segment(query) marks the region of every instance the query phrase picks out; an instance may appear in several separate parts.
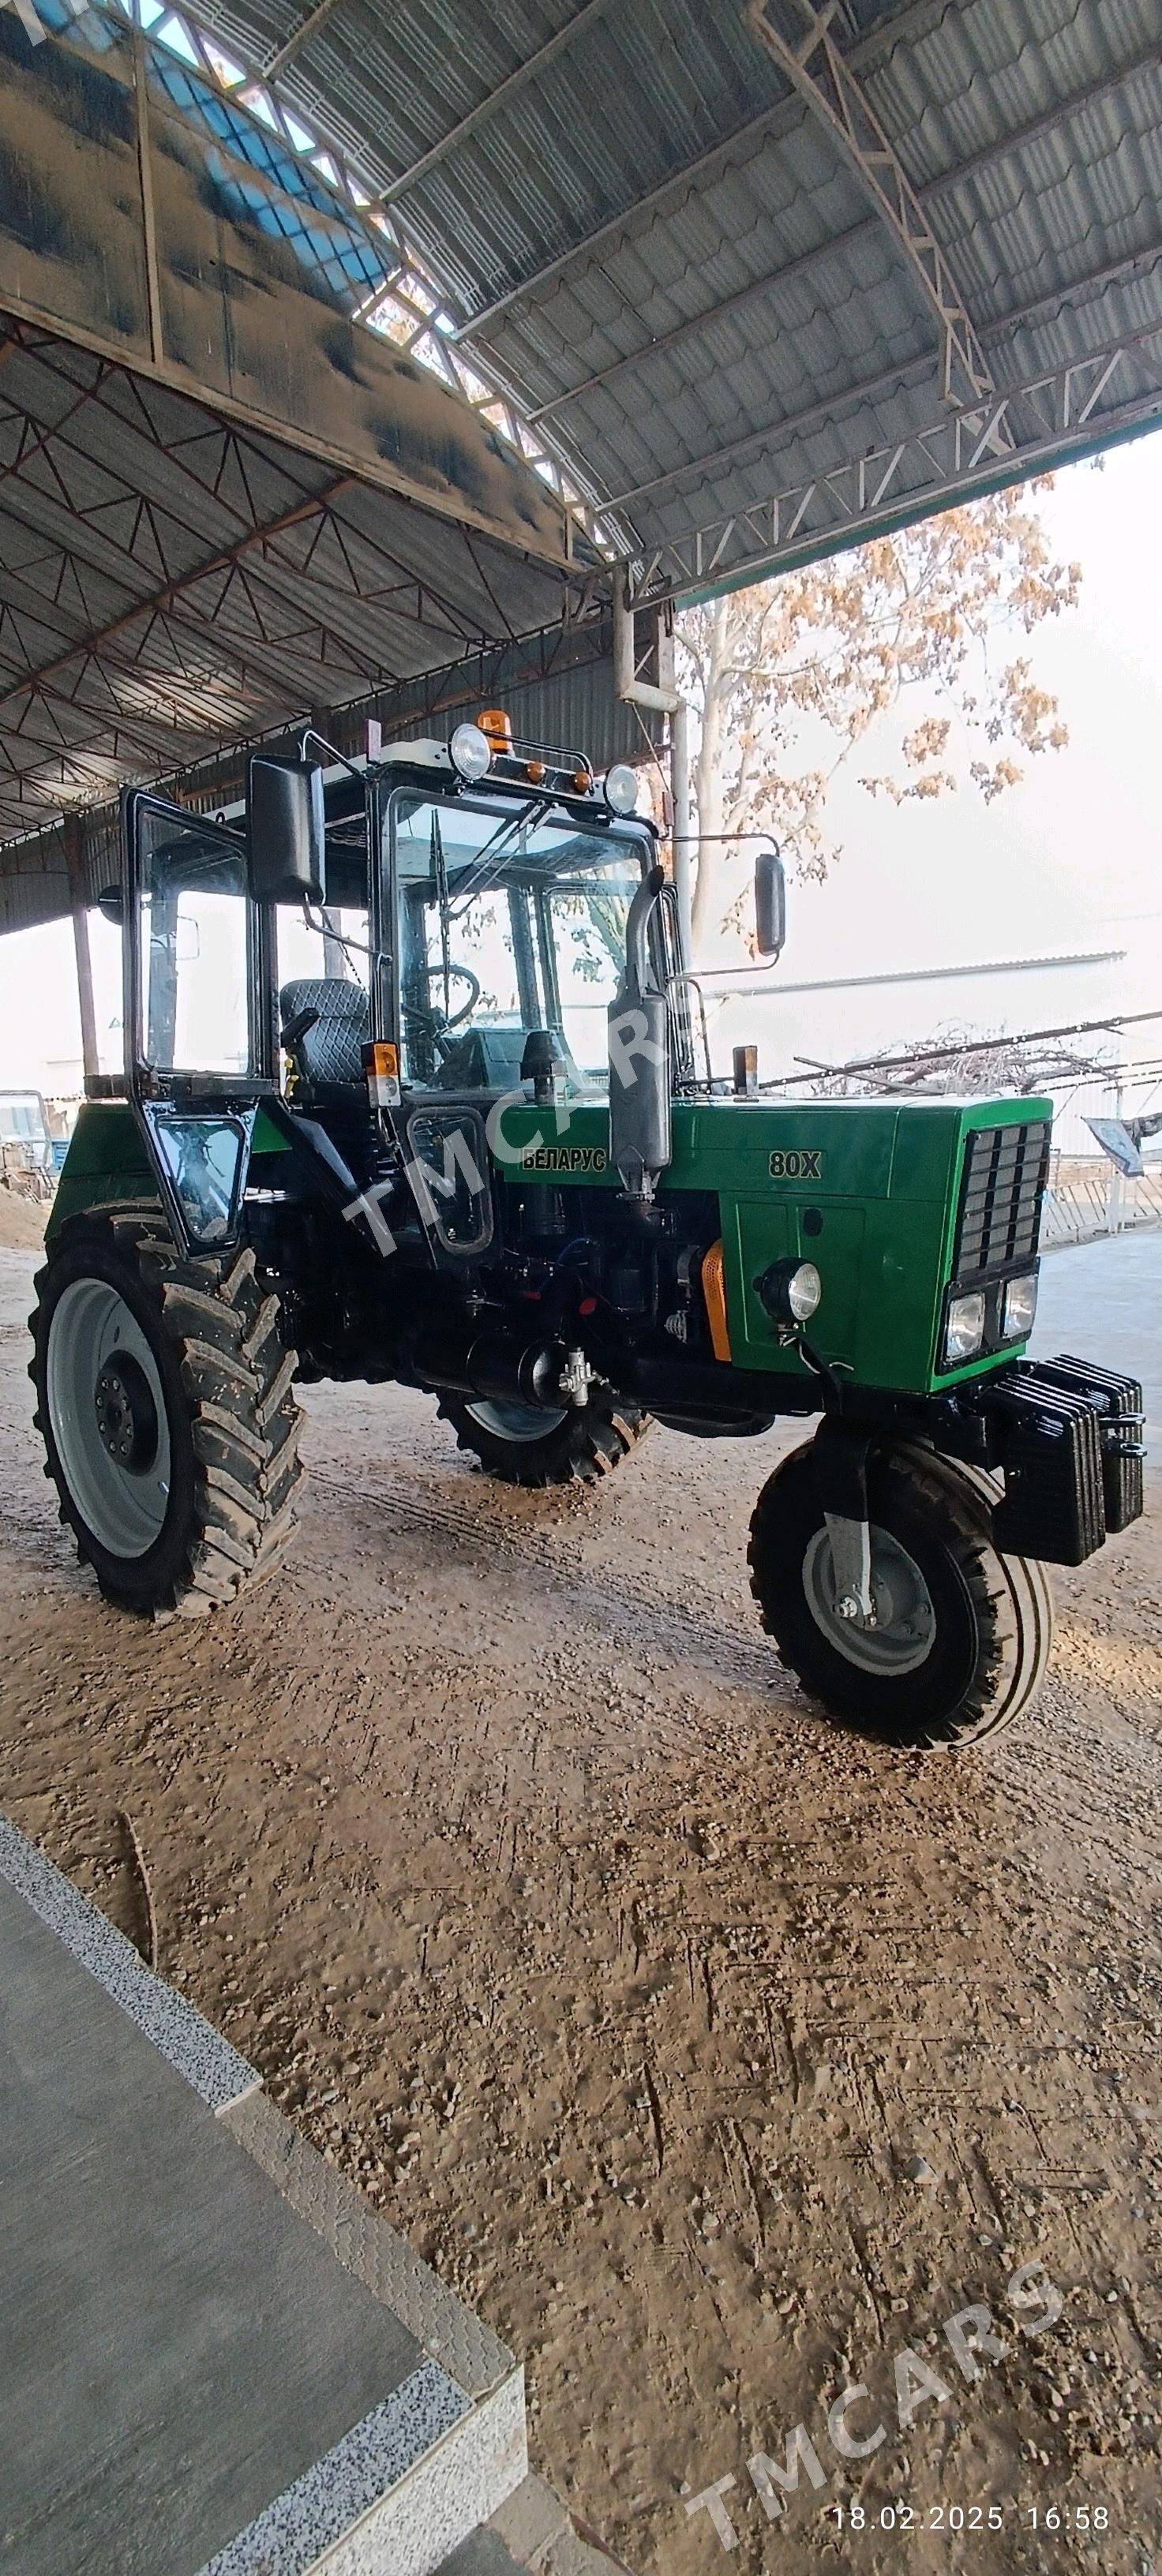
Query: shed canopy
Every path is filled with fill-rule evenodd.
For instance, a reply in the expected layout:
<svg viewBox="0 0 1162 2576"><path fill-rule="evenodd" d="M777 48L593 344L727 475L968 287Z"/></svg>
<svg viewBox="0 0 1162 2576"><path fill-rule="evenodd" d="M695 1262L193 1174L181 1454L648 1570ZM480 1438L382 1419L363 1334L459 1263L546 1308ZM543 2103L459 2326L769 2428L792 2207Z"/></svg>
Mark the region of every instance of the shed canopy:
<svg viewBox="0 0 1162 2576"><path fill-rule="evenodd" d="M721 582L861 534L890 510L903 516L1157 418L1162 399L1162 41L1153 0L693 0L514 0L471 12L446 0L352 0L200 0L222 37L274 71L276 93L351 154L436 276L461 347L515 396L525 420L561 453L655 593Z"/></svg>
<svg viewBox="0 0 1162 2576"><path fill-rule="evenodd" d="M627 561L634 597L659 603L758 575L1147 426L1162 412L1162 54L1154 0L695 0L500 0L488 11L406 0L12 0L0 18L0 615L0 837L59 851L59 816L106 799L121 778L171 773L232 743L549 628L598 629L614 562Z"/></svg>
<svg viewBox="0 0 1162 2576"><path fill-rule="evenodd" d="M204 744L254 736L296 715L322 712L476 650L482 639L529 633L560 612L563 586L550 570L472 529L434 516L271 438L246 432L159 384L24 326L5 344L0 378L0 721L8 730L0 760L0 834L14 838L56 804L70 810L106 799L122 779L155 774Z"/></svg>

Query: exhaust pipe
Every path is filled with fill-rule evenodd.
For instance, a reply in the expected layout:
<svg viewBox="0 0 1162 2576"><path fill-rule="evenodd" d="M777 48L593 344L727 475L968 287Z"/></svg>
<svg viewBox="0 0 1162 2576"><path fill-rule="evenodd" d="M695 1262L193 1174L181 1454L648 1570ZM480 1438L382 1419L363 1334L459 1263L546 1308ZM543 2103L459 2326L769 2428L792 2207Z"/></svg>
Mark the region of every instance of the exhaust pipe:
<svg viewBox="0 0 1162 2576"><path fill-rule="evenodd" d="M665 990L657 983L650 951L649 925L665 880L662 869L656 867L635 891L626 926L626 962L619 989L608 1010L609 1050L609 1159L621 1176L626 1200L635 1212L649 1215L659 1177L672 1161L669 1005Z"/></svg>
<svg viewBox="0 0 1162 2576"><path fill-rule="evenodd" d="M412 1348L413 1373L426 1388L499 1401L517 1401L551 1410L560 1400L560 1380L567 1358L561 1345L544 1340L526 1344L500 1331L470 1332L432 1332L421 1336Z"/></svg>

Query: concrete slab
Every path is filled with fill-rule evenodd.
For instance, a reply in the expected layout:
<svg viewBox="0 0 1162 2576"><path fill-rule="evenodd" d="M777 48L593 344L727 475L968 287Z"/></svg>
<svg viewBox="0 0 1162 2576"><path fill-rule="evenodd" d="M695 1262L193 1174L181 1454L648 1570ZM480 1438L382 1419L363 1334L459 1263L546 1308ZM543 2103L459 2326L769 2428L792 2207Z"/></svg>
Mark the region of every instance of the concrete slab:
<svg viewBox="0 0 1162 2576"><path fill-rule="evenodd" d="M8 1820L0 1814L0 1873L212 2110L219 2111L259 2087L258 2073L181 1994L151 1973L129 1941Z"/></svg>
<svg viewBox="0 0 1162 2576"><path fill-rule="evenodd" d="M545 2481L531 2472L493 2514L491 2528L521 2565L540 2569L550 2547L567 2535L572 2527L570 2516L562 2501Z"/></svg>
<svg viewBox="0 0 1162 2576"><path fill-rule="evenodd" d="M630 2576L623 2561L577 2524L562 2501L542 2479L531 2473L492 2517L487 2527L474 2534L453 2553L438 2572L438 2576Z"/></svg>
<svg viewBox="0 0 1162 2576"><path fill-rule="evenodd" d="M260 2090L243 2097L221 2114L226 2127L276 2185L283 2198L322 2238L336 2260L384 2302L468 2394L479 2400L512 2378L516 2365L500 2338L440 2280L337 2167L327 2162Z"/></svg>
<svg viewBox="0 0 1162 2576"><path fill-rule="evenodd" d="M493 2531L483 2528L468 2537L445 2562L437 2576L529 2576L528 2562L516 2560Z"/></svg>
<svg viewBox="0 0 1162 2576"><path fill-rule="evenodd" d="M0 1839L0 2568L43 2576L303 2576L323 2559L336 2576L429 2576L526 2474L523 2375L503 2346L457 2302L368 2210L366 2237L378 2261L342 2261L304 2210L324 2166L254 2089L254 2071L136 1959L128 1944L9 1826ZM230 2125L249 2104L249 2130L266 2144L258 2157ZM406 2317L382 2294L389 2282L401 2288ZM467 2387L440 2356L468 2360ZM276 2177L280 2160L295 2179L290 2194Z"/></svg>

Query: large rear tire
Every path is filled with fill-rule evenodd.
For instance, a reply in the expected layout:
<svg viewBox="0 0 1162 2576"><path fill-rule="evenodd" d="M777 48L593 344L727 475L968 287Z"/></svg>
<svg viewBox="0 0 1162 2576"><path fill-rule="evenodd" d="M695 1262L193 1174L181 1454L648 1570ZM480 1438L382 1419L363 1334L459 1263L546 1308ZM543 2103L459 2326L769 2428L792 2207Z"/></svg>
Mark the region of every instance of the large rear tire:
<svg viewBox="0 0 1162 2576"><path fill-rule="evenodd" d="M637 1406L616 1396L608 1388L596 1387L584 1407L567 1406L555 1412L524 1403L442 1397L439 1413L454 1428L460 1448L475 1455L488 1473L504 1481L531 1488L598 1482L614 1470L636 1447L648 1427L650 1417Z"/></svg>
<svg viewBox="0 0 1162 2576"><path fill-rule="evenodd" d="M995 1732L1027 1707L1045 1675L1053 1634L1052 1596L1041 1564L1001 1555L991 1542L990 1513L998 1489L980 1472L912 1445L873 1452L867 1471L873 1594L880 1617L875 1628L864 1628L841 1617L813 1444L805 1445L781 1463L761 1495L751 1524L751 1586L782 1660L835 1717L860 1731L900 1747L954 1747Z"/></svg>
<svg viewBox="0 0 1162 2576"><path fill-rule="evenodd" d="M134 1208L80 1216L67 1225L37 1279L32 1375L48 1474L58 1489L60 1515L107 1598L141 1612L206 1612L275 1567L291 1534L302 1470L298 1456L299 1413L291 1390L297 1359L283 1339L278 1298L262 1290L249 1247L218 1257L185 1259L176 1251L159 1210Z"/></svg>

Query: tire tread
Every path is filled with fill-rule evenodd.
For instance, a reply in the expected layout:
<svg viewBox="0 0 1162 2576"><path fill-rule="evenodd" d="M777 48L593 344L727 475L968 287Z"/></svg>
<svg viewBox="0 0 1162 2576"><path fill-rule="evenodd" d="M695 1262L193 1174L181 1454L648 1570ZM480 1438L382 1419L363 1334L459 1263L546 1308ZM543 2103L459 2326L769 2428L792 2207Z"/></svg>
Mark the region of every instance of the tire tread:
<svg viewBox="0 0 1162 2576"><path fill-rule="evenodd" d="M563 1421L554 1425L539 1442L505 1441L476 1421L464 1399L441 1395L438 1414L454 1428L459 1449L476 1457L486 1472L503 1481L530 1489L600 1483L633 1453L649 1427L651 1417L619 1396L600 1389L585 1407L570 1408Z"/></svg>
<svg viewBox="0 0 1162 2576"><path fill-rule="evenodd" d="M277 1565L290 1538L305 1470L299 1454L300 1412L291 1392L298 1360L279 1330L280 1301L259 1282L252 1248L189 1260L180 1255L151 1212L122 1204L76 1216L61 1232L53 1257L83 1246L87 1237L133 1269L176 1358L194 1456L195 1512L191 1540L151 1601L135 1605L163 1615L226 1605ZM36 1277L37 1308L30 1320L36 1346L30 1372L38 1391L36 1424L46 1442L46 1472L58 1486L60 1519L72 1532L81 1564L93 1564L102 1590L114 1600L133 1600L97 1565L56 1466L45 1423L40 1316L55 1261L52 1256Z"/></svg>
<svg viewBox="0 0 1162 2576"><path fill-rule="evenodd" d="M912 1496L951 1522L958 1568L974 1612L981 1647L971 1681L954 1711L902 1730L896 1740L925 1750L977 1742L1011 1722L1026 1707L1043 1680L1054 1632L1052 1596L1044 1567L1034 1561L1002 1556L991 1540L991 1510L1000 1490L986 1473L911 1442L880 1451L880 1460L906 1473ZM845 1722L858 1723L848 1691L829 1692L819 1681L818 1670L800 1670L800 1662L815 1663L815 1656L799 1657L785 1639L768 1577L785 1551L785 1517L789 1497L799 1482L813 1476L812 1443L805 1443L783 1459L761 1494L752 1520L748 1557L751 1586L765 1631L774 1638L782 1660L808 1691ZM883 1734L890 1731L868 1719L868 1731Z"/></svg>

